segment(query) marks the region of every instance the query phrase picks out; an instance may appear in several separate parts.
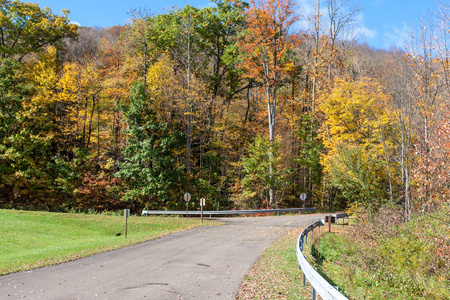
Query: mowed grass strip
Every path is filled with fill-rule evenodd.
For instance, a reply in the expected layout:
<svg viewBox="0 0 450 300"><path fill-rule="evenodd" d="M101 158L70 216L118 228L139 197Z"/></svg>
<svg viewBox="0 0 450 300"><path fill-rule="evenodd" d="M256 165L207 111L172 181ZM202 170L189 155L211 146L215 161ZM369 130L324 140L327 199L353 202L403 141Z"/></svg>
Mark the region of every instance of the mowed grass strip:
<svg viewBox="0 0 450 300"><path fill-rule="evenodd" d="M299 229L291 232L272 243L261 255L256 264L251 268L249 272L244 278L236 299L311 299L312 291L309 283L305 288L302 284L303 273L299 270L296 252L296 247L297 239L303 229Z"/></svg>
<svg viewBox="0 0 450 300"><path fill-rule="evenodd" d="M125 240L125 218L121 216L93 215L85 214L57 213L5 210L0 210L1 241L0 246L0 275L61 263L98 253L119 248L163 236L177 231L186 230L201 226L200 219L191 219L168 217L129 217L128 222L128 234ZM217 225L217 222L205 221L203 225ZM115 236L120 232L121 236Z"/></svg>

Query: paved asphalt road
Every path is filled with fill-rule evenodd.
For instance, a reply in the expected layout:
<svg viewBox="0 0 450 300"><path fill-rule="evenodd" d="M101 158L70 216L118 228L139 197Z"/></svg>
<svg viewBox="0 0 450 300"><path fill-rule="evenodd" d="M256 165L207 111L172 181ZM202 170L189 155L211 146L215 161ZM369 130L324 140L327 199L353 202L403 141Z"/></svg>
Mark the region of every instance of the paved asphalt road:
<svg viewBox="0 0 450 300"><path fill-rule="evenodd" d="M290 216L272 217L217 219L228 224L224 226L207 226L188 231L180 232L161 238L117 250L99 254L67 263L26 272L12 274L0 277L0 299L159 299L233 299L237 293L243 277L257 260L262 251L276 239L291 230L305 227L323 216L318 214Z"/></svg>

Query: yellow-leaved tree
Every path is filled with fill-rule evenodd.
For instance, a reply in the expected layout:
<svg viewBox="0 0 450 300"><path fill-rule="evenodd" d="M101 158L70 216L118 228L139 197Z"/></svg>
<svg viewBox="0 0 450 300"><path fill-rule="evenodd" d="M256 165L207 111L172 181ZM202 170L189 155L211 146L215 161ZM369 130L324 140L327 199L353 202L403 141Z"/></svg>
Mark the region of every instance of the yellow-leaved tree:
<svg viewBox="0 0 450 300"><path fill-rule="evenodd" d="M336 80L336 84L329 95L324 98L320 106L321 111L325 114L325 121L320 132L327 152L322 156L322 163L329 179L328 184L339 190L342 200L353 202L375 203L388 198L392 198L393 180L391 161L392 144L388 138L392 130L391 121L386 106L387 96L377 82L367 78L363 78L356 82L340 79ZM389 186L389 190L382 188Z"/></svg>

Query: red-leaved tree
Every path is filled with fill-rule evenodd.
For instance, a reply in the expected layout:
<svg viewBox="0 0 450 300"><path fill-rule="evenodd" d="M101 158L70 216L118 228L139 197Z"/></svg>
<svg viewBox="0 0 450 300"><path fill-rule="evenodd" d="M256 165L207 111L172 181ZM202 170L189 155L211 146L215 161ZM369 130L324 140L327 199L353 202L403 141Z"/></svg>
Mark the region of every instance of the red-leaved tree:
<svg viewBox="0 0 450 300"><path fill-rule="evenodd" d="M247 22L247 29L240 44L240 48L243 53L243 59L240 67L244 70L245 74L249 79L254 80L264 89L264 93L267 104L269 132L269 140L273 145L275 130L276 109L278 88L282 85L283 78L294 66L290 54L293 49L299 44L300 40L299 35L292 33L292 26L299 18L295 11L295 2L288 0L251 0L249 8L246 10ZM270 204L273 204L274 198L274 193L273 188L270 188L269 195ZM269 170L271 177L273 174L273 165L270 164ZM270 160L273 161L272 151L270 151Z"/></svg>
<svg viewBox="0 0 450 300"><path fill-rule="evenodd" d="M447 113L441 120L429 140L429 146L428 151L423 151L417 155L421 158L413 171L413 176L415 184L414 195L416 199L414 206L415 210L425 211L439 209L445 203L450 203L450 188L449 184L450 176L450 112Z"/></svg>

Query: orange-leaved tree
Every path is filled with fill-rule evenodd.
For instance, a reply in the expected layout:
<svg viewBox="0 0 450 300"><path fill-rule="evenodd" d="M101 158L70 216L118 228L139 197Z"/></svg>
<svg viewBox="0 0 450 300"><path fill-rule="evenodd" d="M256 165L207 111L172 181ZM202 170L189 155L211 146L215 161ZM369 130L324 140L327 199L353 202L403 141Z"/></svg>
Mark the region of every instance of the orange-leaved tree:
<svg viewBox="0 0 450 300"><path fill-rule="evenodd" d="M247 28L241 41L240 46L243 56L240 66L244 71L245 76L254 81L263 87L268 111L269 135L270 144L273 144L275 131L276 108L278 88L282 85L284 75L288 73L290 69L294 68L293 61L290 56L291 51L299 44L300 40L299 36L291 32L292 26L299 18L295 11L295 2L288 0L251 0L249 8L246 10L247 24ZM273 204L274 198L274 192L272 186L269 192L269 198L270 204ZM273 165L269 162L269 168L270 176L273 176ZM272 150L269 159L273 160Z"/></svg>

